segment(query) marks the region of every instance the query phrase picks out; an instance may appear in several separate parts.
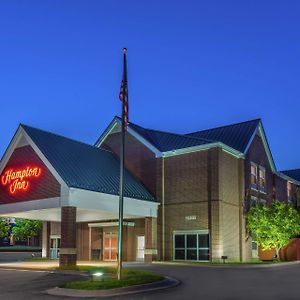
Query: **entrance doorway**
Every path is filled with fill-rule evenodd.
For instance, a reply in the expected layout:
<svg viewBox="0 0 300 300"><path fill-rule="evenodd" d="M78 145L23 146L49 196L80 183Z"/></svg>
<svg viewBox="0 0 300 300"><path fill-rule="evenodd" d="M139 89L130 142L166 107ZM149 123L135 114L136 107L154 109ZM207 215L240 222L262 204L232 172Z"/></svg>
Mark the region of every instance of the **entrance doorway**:
<svg viewBox="0 0 300 300"><path fill-rule="evenodd" d="M103 245L103 260L108 261L116 261L117 259L117 233L113 232L104 232Z"/></svg>
<svg viewBox="0 0 300 300"><path fill-rule="evenodd" d="M142 261L144 260L145 248L145 236L137 236L137 254L136 258L138 261Z"/></svg>
<svg viewBox="0 0 300 300"><path fill-rule="evenodd" d="M59 257L60 244L61 238L60 236L50 236L50 259L58 259Z"/></svg>
<svg viewBox="0 0 300 300"><path fill-rule="evenodd" d="M207 230L200 230L196 231L174 231L173 240L173 250L174 248L173 257L174 260L184 260L205 261L209 261L209 235Z"/></svg>

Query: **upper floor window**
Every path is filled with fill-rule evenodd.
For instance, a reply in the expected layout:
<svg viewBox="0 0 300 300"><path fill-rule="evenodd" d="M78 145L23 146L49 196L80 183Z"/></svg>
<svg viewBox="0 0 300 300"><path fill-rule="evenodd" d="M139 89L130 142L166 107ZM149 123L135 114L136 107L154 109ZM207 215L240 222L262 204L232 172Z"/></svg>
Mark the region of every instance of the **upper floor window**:
<svg viewBox="0 0 300 300"><path fill-rule="evenodd" d="M287 182L287 196L288 202L293 202L292 186L292 182L288 181Z"/></svg>
<svg viewBox="0 0 300 300"><path fill-rule="evenodd" d="M258 168L257 164L251 162L251 187L256 188L257 188L257 180L258 182L257 178Z"/></svg>
<svg viewBox="0 0 300 300"><path fill-rule="evenodd" d="M267 203L266 199L259 198L255 196L251 196L250 200L250 204L251 206L259 204L265 204Z"/></svg>
<svg viewBox="0 0 300 300"><path fill-rule="evenodd" d="M263 167L252 162L251 163L251 188L264 192L266 191L266 169Z"/></svg>
<svg viewBox="0 0 300 300"><path fill-rule="evenodd" d="M266 189L266 172L265 168L264 168L261 166L259 166L259 190L261 191L265 191Z"/></svg>

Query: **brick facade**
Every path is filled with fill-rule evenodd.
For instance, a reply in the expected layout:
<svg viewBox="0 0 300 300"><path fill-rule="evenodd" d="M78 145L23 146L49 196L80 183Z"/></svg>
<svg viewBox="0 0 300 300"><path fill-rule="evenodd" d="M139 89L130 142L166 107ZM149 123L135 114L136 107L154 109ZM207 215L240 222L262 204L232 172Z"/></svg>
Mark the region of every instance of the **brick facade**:
<svg viewBox="0 0 300 300"><path fill-rule="evenodd" d="M273 172L261 137L257 133L244 159L226 151L219 147L177 155L156 158L155 154L133 136L127 133L126 140L126 167L156 198L160 203L158 210L158 218L143 218L126 221L133 222L135 226L124 226L124 241L123 256L125 261L137 260L137 238L145 235L145 261L149 262L155 259L174 260L174 232L204 231L209 233L209 259L216 261L221 259L221 255L225 255L232 261L252 259L251 246L251 238L246 228L246 214L250 206L251 195L270 203L274 199L288 202L287 191L287 179L279 174ZM61 207L61 223L55 222L45 222L43 228L44 238L42 247L48 249L43 255L49 256L49 241L50 235L61 235L60 266L76 265L76 260L103 259L104 239L106 233L117 234L117 226L89 227L88 223L76 223L76 207ZM0 189L0 204L22 201L56 197L60 197L60 185L42 161L30 146L23 146L15 150L3 172L9 168L25 167L28 163L37 164L44 170L40 181L32 182L32 191L25 196L21 194L15 197L8 195L6 189ZM251 187L251 162L263 167L266 172L266 187L264 192ZM113 151L118 157L120 148L120 133L113 133L107 137L101 147ZM286 253L290 253L295 248L294 243L287 248ZM292 185L292 194L295 198L296 186ZM106 222L115 222L118 220L106 220Z"/></svg>
<svg viewBox="0 0 300 300"><path fill-rule="evenodd" d="M154 154L132 136L128 135L127 144L127 161L126 166L152 191L161 203L158 213L157 226L157 239L158 259L173 260L173 233L177 230L209 230L211 241L211 256L214 261L220 259L221 255L225 255L232 260L248 260L252 258L251 247L251 240L246 228L246 214L250 206L250 199L252 195L260 199L264 199L269 203L275 198L287 202L287 181L273 172L261 137L257 133L244 159L238 158L218 148L214 148L206 151L196 152L155 159ZM266 189L264 193L250 187L251 161L266 169ZM118 134L113 134L106 139L104 146L117 153L120 145L116 142L119 138ZM163 227L163 210L165 222ZM292 192L295 193L295 185ZM188 216L194 216L190 220Z"/></svg>

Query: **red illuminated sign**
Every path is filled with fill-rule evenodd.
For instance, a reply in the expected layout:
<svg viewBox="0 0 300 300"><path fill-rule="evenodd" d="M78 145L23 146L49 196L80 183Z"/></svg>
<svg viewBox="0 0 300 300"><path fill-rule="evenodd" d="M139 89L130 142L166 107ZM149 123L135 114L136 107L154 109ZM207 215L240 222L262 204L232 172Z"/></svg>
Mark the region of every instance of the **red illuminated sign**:
<svg viewBox="0 0 300 300"><path fill-rule="evenodd" d="M7 186L9 187L9 191L12 195L19 191L27 191L29 188L30 184L30 180L36 178L40 176L42 171L41 168L35 166L33 167L28 167L24 169L18 170L10 169L4 172L4 175L1 176L1 182L3 186Z"/></svg>

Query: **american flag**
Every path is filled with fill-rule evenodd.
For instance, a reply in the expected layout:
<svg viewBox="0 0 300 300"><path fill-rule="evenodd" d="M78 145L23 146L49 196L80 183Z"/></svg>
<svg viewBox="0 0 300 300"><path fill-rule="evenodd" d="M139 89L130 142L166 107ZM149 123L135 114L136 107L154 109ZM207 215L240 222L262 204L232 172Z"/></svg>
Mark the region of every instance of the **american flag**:
<svg viewBox="0 0 300 300"><path fill-rule="evenodd" d="M127 72L126 57L126 53L124 53L124 63L123 78L121 82L120 92L119 95L119 99L123 102L124 108L123 115L124 113L124 119L125 127L127 130L127 128L129 121L128 116L129 118L128 103L128 95L127 76Z"/></svg>
<svg viewBox="0 0 300 300"><path fill-rule="evenodd" d="M121 86L119 96L119 100L120 98L121 102L124 102L124 119L125 125L127 128L128 122L128 91L126 81L125 83L124 78L121 82Z"/></svg>

